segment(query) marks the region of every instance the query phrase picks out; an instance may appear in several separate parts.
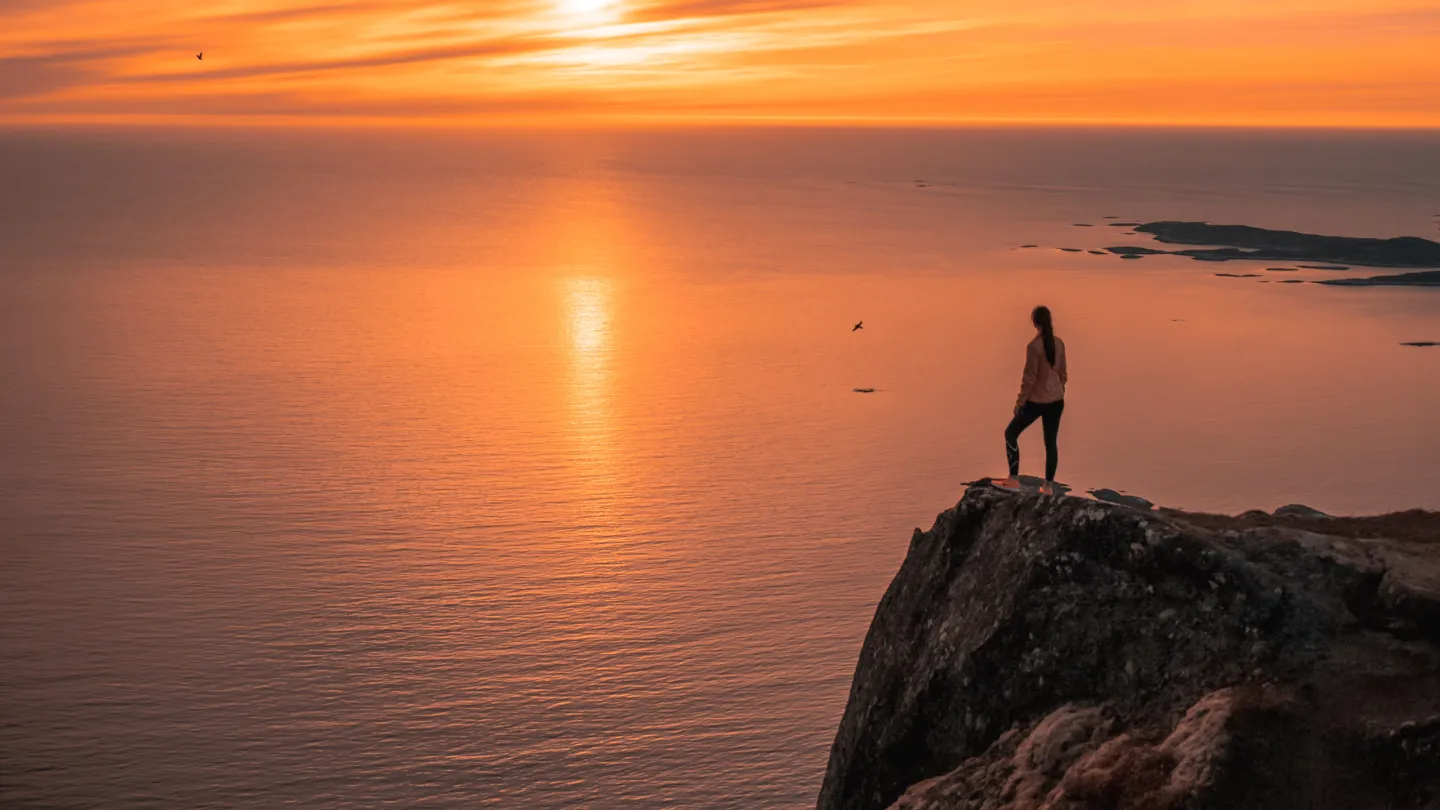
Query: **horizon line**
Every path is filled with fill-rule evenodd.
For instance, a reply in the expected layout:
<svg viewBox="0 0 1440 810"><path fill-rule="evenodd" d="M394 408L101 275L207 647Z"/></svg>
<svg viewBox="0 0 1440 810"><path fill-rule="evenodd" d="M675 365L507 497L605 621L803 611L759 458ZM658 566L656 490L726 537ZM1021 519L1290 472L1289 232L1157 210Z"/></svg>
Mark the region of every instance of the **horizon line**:
<svg viewBox="0 0 1440 810"><path fill-rule="evenodd" d="M186 129L190 130L309 129L321 130L358 129L453 131L520 130L767 128L782 129L886 129L931 130L956 129L1125 129L1186 130L1440 132L1440 119L1433 122L1249 121L1241 119L1202 119L1045 117L1041 118L992 117L893 117L822 115L805 116L757 115L611 116L508 116L488 120L478 117L451 117L263 114L221 115L150 114L141 116L83 115L0 116L0 130L73 129Z"/></svg>

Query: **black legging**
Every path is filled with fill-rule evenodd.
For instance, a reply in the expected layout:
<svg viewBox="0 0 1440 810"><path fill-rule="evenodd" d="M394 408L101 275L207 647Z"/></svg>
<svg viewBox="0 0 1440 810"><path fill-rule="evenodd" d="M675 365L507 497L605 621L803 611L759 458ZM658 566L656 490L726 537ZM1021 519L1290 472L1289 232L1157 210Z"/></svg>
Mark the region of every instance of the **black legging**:
<svg viewBox="0 0 1440 810"><path fill-rule="evenodd" d="M1038 403L1027 400L1016 414L1005 431L1006 448L1010 477L1015 478L1019 473L1019 448L1018 441L1020 434L1038 418L1043 419L1042 423L1046 453L1046 481L1054 481L1058 460L1057 436L1064 407L1063 400L1051 403Z"/></svg>

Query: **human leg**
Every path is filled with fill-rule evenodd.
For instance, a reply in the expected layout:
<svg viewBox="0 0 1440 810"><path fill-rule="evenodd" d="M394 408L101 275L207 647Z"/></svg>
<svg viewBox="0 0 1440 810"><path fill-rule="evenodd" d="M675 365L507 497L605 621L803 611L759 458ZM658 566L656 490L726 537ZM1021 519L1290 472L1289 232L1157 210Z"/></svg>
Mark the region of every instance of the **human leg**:
<svg viewBox="0 0 1440 810"><path fill-rule="evenodd" d="M1058 433L1063 412L1064 404L1063 400L1053 403L1048 403L1041 414L1046 456L1046 482L1053 482L1058 465Z"/></svg>
<svg viewBox="0 0 1440 810"><path fill-rule="evenodd" d="M1018 478L1019 473L1019 450L1018 439L1021 433L1035 421L1040 414L1034 403L1027 402L1016 412L1014 417L1005 430L1005 442L1010 479Z"/></svg>

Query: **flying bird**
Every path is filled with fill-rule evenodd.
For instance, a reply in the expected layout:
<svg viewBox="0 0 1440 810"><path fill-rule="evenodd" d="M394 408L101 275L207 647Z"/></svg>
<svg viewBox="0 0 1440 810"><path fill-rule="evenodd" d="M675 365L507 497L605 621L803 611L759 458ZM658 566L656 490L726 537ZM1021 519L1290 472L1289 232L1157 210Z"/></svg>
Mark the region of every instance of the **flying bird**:
<svg viewBox="0 0 1440 810"><path fill-rule="evenodd" d="M863 329L863 320L855 324L852 328L852 332Z"/></svg>
<svg viewBox="0 0 1440 810"><path fill-rule="evenodd" d="M198 61L199 60L203 61L203 51L197 53L196 57Z"/></svg>

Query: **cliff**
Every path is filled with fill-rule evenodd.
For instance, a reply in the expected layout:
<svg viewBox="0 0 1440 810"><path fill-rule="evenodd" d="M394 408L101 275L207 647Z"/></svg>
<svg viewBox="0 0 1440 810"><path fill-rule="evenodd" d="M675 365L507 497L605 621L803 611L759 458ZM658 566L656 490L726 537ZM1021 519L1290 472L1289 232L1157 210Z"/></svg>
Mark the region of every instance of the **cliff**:
<svg viewBox="0 0 1440 810"><path fill-rule="evenodd" d="M952 808L1440 808L1440 515L1418 512L1373 519L1332 519L1302 510L1230 517L1142 511L1075 498L1016 494L978 483L927 532L915 532L906 559L881 601L866 638L818 803L819 810L948 810Z"/></svg>

